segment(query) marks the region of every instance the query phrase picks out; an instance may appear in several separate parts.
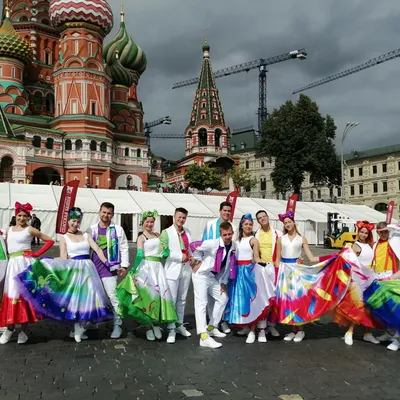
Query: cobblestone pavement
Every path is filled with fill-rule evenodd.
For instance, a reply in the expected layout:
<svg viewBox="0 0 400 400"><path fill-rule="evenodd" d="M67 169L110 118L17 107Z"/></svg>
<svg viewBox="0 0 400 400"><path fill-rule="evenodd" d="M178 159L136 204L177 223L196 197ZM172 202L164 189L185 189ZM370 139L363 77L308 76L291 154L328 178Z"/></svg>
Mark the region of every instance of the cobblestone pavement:
<svg viewBox="0 0 400 400"><path fill-rule="evenodd" d="M208 399L212 400L249 399L315 400L326 399L398 400L400 387L397 369L400 363L400 353L387 351L383 344L373 345L362 341L362 330L357 330L353 347L346 346L342 339L344 330L331 323L323 324L312 324L306 327L306 339L301 343L287 343L279 339L269 339L267 343L245 344L245 339L232 334L220 341L224 344L222 348L214 350L199 347L194 325L193 296L190 291L187 308L187 322L193 336L187 339L179 337L174 346L163 341L149 342L145 340L145 331L132 322L125 323L123 337L118 340L109 339L112 327L108 324L102 325L98 331L89 331L89 340L77 344L68 337L70 327L48 321L31 325L29 343L17 346L15 339L8 344L0 347L0 400L116 399L142 400L171 399ZM326 254L325 250L312 250L317 254ZM285 327L279 327L282 334L289 330Z"/></svg>

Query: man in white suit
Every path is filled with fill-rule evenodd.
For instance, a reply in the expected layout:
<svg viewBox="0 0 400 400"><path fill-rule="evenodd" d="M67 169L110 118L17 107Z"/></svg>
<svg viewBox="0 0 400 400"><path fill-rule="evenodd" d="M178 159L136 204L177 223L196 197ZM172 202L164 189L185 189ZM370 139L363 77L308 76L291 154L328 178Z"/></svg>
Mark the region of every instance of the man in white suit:
<svg viewBox="0 0 400 400"><path fill-rule="evenodd" d="M190 265L192 259L189 245L191 241L190 232L183 227L187 219L188 211L183 208L176 208L174 215L174 222L172 226L161 232L160 239L160 253L163 258L166 258L165 269L166 276L178 317L178 324L172 323L168 324L169 335L168 333L167 343L175 343L177 332L186 338L192 335L184 326L183 323L186 300L192 273L192 269Z"/></svg>
<svg viewBox="0 0 400 400"><path fill-rule="evenodd" d="M194 288L195 304L195 313L197 333L200 335L200 347L218 348L223 345L212 338L214 337L223 338L226 334L218 330L219 321L220 322L228 300L227 290L228 280L236 278L236 244L232 241L233 233L233 229L230 223L225 221L220 223L219 228L220 234L220 238L190 243L194 258L192 279ZM210 320L207 327L206 311L209 301L209 297L212 297L212 308L209 312L210 316Z"/></svg>

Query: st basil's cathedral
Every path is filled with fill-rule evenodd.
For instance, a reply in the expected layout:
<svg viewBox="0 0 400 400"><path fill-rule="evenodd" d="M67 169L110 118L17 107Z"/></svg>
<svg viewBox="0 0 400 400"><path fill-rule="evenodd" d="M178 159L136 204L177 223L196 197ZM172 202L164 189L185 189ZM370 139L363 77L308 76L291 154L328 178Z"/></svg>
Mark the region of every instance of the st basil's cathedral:
<svg viewBox="0 0 400 400"><path fill-rule="evenodd" d="M119 31L114 38L104 43L105 38L113 28L113 13L106 0L4 0L3 18L0 33L0 182L44 184L57 181L61 184L77 178L82 184L100 188L123 188L136 186L140 190L146 191L151 167L146 138L144 134L143 107L136 94L139 80L146 67L146 55L128 34L122 11Z"/></svg>

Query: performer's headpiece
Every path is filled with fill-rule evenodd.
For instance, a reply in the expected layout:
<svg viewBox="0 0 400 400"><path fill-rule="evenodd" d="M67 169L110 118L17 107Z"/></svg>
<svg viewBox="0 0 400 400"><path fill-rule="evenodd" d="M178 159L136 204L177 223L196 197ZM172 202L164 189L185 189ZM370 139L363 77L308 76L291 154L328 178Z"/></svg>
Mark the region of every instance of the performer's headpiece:
<svg viewBox="0 0 400 400"><path fill-rule="evenodd" d="M157 218L159 214L158 214L157 210L152 210L154 211L144 211L142 214L142 222L143 222L147 219L145 218L151 217L155 219Z"/></svg>
<svg viewBox="0 0 400 400"><path fill-rule="evenodd" d="M68 220L71 220L76 219L81 220L83 217L83 213L80 211L75 209L74 211L73 209L69 211L68 216Z"/></svg>
<svg viewBox="0 0 400 400"><path fill-rule="evenodd" d="M365 228L369 231L372 231L374 229L375 225L372 223L367 222L369 221L357 221L356 224L357 229L360 230L364 228Z"/></svg>
<svg viewBox="0 0 400 400"><path fill-rule="evenodd" d="M292 220L294 223L294 215L293 211L289 211L291 210L288 211L283 214L278 214L278 217L281 222L284 222L285 219L288 218Z"/></svg>
<svg viewBox="0 0 400 400"><path fill-rule="evenodd" d="M253 219L251 214L249 213L247 213L243 215L241 219L240 224L242 224L247 220L251 222L253 222Z"/></svg>
<svg viewBox="0 0 400 400"><path fill-rule="evenodd" d="M22 204L18 202L16 202L15 205L15 215L19 215L18 214L23 211L24 212L30 217L32 215L30 214L33 208L31 204L30 203Z"/></svg>

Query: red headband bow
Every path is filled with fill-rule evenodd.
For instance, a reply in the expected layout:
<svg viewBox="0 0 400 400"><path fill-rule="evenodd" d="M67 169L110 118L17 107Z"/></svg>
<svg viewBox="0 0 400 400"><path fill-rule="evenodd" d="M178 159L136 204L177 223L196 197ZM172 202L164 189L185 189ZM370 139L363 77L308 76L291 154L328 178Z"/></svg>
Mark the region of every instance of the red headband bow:
<svg viewBox="0 0 400 400"><path fill-rule="evenodd" d="M368 231L372 231L374 229L375 225L372 223L367 222L369 221L357 221L356 226L360 231L362 228L366 228Z"/></svg>
<svg viewBox="0 0 400 400"><path fill-rule="evenodd" d="M31 204L30 203L22 204L18 202L16 202L15 205L15 215L17 215L22 211L26 213L30 216L30 214L33 208Z"/></svg>

